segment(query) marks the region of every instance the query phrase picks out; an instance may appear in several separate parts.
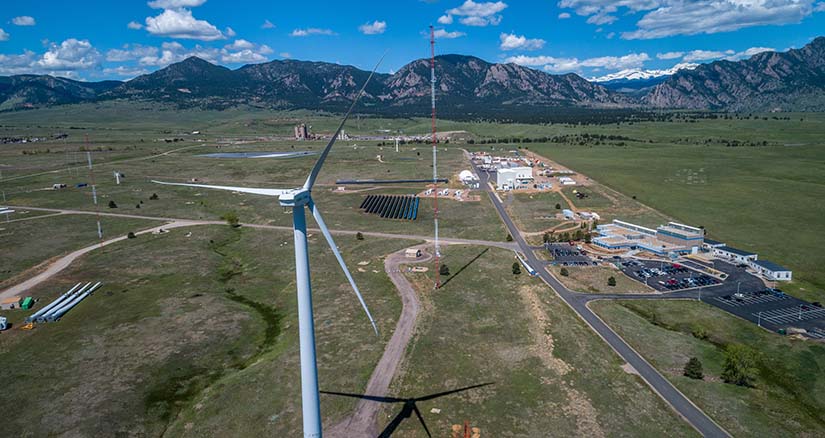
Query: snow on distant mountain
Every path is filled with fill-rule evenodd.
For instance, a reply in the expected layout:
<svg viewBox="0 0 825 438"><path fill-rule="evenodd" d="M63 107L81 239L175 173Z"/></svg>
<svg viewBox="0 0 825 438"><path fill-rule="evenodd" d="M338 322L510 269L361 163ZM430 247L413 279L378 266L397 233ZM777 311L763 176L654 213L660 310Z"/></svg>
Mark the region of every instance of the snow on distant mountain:
<svg viewBox="0 0 825 438"><path fill-rule="evenodd" d="M680 70L686 69L691 70L699 66L699 64L689 63L680 63L669 69L657 70L628 69L598 77L590 78L589 81L593 82L602 83L620 80L632 81L639 80L646 80L665 76L669 76Z"/></svg>

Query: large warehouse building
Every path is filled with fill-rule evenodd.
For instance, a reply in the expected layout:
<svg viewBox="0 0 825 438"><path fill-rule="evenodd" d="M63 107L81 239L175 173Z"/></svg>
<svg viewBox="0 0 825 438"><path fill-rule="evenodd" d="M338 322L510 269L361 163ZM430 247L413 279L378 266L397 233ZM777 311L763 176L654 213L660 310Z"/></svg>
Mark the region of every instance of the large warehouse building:
<svg viewBox="0 0 825 438"><path fill-rule="evenodd" d="M511 190L524 187L525 188L534 182L533 169L530 167L511 167L501 166L496 171L496 185L499 190Z"/></svg>
<svg viewBox="0 0 825 438"><path fill-rule="evenodd" d="M673 222L660 226L656 230L618 220L614 220L611 224L599 225L596 231L601 235L593 240L595 244L608 249L646 250L662 256L673 254L687 254L697 252L702 245L704 233L701 229Z"/></svg>

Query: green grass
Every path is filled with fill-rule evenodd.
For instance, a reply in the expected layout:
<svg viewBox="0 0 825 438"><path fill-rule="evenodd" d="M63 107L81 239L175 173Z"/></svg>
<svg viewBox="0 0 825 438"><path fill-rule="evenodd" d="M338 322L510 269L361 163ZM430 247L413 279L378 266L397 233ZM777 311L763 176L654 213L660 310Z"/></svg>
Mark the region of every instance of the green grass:
<svg viewBox="0 0 825 438"><path fill-rule="evenodd" d="M4 432L17 436L57 434L70 429L82 435L95 436L127 432L153 436L162 434L202 436L206 434L294 436L300 432L300 397L294 265L291 233L218 226L197 226L159 235L143 235L88 254L54 278L30 291L41 300L32 312L78 281L103 280L104 286L57 323L44 324L31 331L12 330L0 336L0 358L7 370L0 378L7 399L28 401L7 405ZM348 262L370 261L367 272L352 272L379 324L382 336L377 339L325 242L316 235L310 238L320 379L324 386L363 388L400 313L400 300L383 270L383 255L414 242L338 237L338 243ZM354 403L349 400L325 400L322 405L325 420L335 421L352 410ZM15 326L30 312L4 311Z"/></svg>
<svg viewBox="0 0 825 438"><path fill-rule="evenodd" d="M688 301L638 302L597 302L591 305L602 318L695 403L735 436L801 436L806 437L821 436L825 431L825 390L825 380L822 370L825 365L825 347L820 343L796 340L765 331L751 323L704 304ZM723 347L732 343L745 344L758 353L758 376L753 389L723 383L720 379L724 358ZM701 381L682 376L682 370L689 357L698 357L703 364L705 379ZM702 331L709 335L706 339L692 335Z"/></svg>
<svg viewBox="0 0 825 438"><path fill-rule="evenodd" d="M561 209L556 209L557 203L564 209L568 208L568 204L558 193L552 192L543 192L534 194L514 193L500 194L507 208L507 210L516 223L520 230L527 232L540 232L561 224L563 220L556 218L556 215L561 213Z"/></svg>
<svg viewBox="0 0 825 438"><path fill-rule="evenodd" d="M10 286L10 279L48 260L98 242L96 219L95 215L62 215L8 223L0 223L2 238L5 250L0 252L0 285ZM147 220L101 217L101 225L104 231L104 239L122 236L129 232L159 226L164 222Z"/></svg>
<svg viewBox="0 0 825 438"><path fill-rule="evenodd" d="M418 404L434 436L449 436L451 425L467 421L481 429L481 436L511 437L518 436L592 436L599 429L609 436L693 436L693 431L683 422L641 381L622 370L620 359L554 295L536 280L525 275L514 276L511 272L512 255L506 250L451 246L445 249L444 261L455 276L437 291L431 291L432 278L426 274L410 274L410 280L419 286L425 311L420 317L414 342L407 352L403 376L392 383L392 394L399 397L418 397L469 385L494 382L491 386ZM403 422L397 436L423 436L420 425L412 418ZM384 410L380 426L384 427L402 406L396 405ZM430 413L434 407L442 410L439 414Z"/></svg>

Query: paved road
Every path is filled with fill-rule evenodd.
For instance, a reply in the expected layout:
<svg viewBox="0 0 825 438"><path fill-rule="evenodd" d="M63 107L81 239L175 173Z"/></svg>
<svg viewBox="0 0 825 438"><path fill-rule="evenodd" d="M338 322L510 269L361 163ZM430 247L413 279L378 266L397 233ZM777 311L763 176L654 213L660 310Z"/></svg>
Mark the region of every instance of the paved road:
<svg viewBox="0 0 825 438"><path fill-rule="evenodd" d="M642 379L680 415L705 437L724 437L731 436L685 396L632 348L587 306L588 302L587 296L570 291L546 270L539 268L537 271L542 280L546 282L567 305L571 308L630 365L636 370ZM488 194L499 215L524 254L529 264L538 267L543 266L522 236L489 184L490 175L480 169L476 169L481 185Z"/></svg>
<svg viewBox="0 0 825 438"><path fill-rule="evenodd" d="M405 249L392 254L385 259L385 270L398 290L402 303L402 311L393 334L386 347L384 353L373 372L364 393L373 396L386 396L392 379L395 375L403 359L405 350L413 335L420 307L420 303L414 288L399 269L400 264L422 263L431 260L431 255L415 260L406 258ZM360 399L353 414L340 422L327 431L330 437L336 438L365 437L373 437L378 435L377 423L378 415L382 405L373 401ZM424 250L425 244L413 247Z"/></svg>

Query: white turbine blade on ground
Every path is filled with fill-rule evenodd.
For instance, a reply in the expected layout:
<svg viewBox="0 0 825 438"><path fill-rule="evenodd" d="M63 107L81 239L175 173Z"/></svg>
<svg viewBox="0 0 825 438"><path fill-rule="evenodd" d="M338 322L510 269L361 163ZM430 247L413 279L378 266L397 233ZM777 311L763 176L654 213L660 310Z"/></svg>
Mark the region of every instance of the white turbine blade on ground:
<svg viewBox="0 0 825 438"><path fill-rule="evenodd" d="M376 324L362 296L337 247L317 207L313 201L309 201L308 206L311 212L334 254L361 304L377 336L378 332Z"/></svg>
<svg viewBox="0 0 825 438"><path fill-rule="evenodd" d="M332 147L339 135L351 113L363 94L367 86L386 55L386 51L379 60L359 91L348 110L328 144L322 152L321 155L315 164L303 187L305 189L310 190L314 184L316 179L325 160Z"/></svg>
<svg viewBox="0 0 825 438"><path fill-rule="evenodd" d="M156 181L157 180L152 180L153 183L165 185L190 187L211 189L231 191L277 197L285 193L291 190L281 189L253 188L245 187L222 186L198 184L176 183Z"/></svg>

